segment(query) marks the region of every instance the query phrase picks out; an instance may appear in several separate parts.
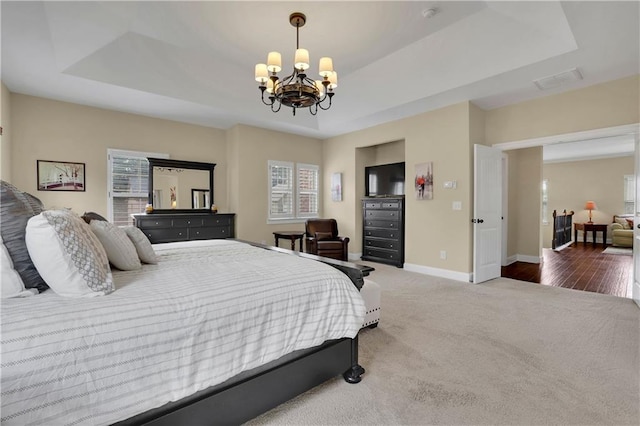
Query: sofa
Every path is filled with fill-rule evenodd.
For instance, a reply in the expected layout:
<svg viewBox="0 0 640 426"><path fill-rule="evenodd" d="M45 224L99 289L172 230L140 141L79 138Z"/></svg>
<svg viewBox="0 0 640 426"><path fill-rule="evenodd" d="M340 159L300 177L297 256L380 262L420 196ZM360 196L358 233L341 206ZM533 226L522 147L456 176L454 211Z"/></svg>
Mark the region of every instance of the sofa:
<svg viewBox="0 0 640 426"><path fill-rule="evenodd" d="M618 247L633 247L633 216L621 216L615 215L613 218L613 222L611 226L612 245Z"/></svg>

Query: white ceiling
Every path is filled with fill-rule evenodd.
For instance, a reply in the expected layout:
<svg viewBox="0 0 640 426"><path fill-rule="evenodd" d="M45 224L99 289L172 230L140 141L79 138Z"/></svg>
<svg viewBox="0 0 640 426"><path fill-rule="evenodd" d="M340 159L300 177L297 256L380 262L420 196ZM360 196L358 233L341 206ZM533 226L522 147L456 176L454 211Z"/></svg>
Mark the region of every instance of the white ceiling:
<svg viewBox="0 0 640 426"><path fill-rule="evenodd" d="M457 2L449 1L324 2L302 1L114 2L1 2L2 81L14 92L225 129L239 123L320 138L333 136L471 99L479 107L489 109L640 73L639 1L504 2L482 1ZM275 50L282 52L284 70L291 69L295 43L295 29L288 23L288 15L296 10L307 14L307 25L300 30L300 45L310 50L313 75L320 56L331 56L340 79L333 107L314 116L301 109L294 118L287 107L275 114L262 104L253 74L255 63L265 62L268 51ZM577 67L585 79L541 92L532 81ZM422 11L436 7L438 14L426 19Z"/></svg>

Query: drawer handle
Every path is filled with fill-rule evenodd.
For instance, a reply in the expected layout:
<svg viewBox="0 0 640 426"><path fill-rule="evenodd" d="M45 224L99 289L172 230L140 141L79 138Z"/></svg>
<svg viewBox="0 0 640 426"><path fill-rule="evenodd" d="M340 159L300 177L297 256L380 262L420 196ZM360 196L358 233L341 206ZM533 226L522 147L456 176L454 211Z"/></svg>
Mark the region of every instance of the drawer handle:
<svg viewBox="0 0 640 426"><path fill-rule="evenodd" d="M182 235L181 231L180 233L178 233L179 236L183 236Z"/></svg>
<svg viewBox="0 0 640 426"><path fill-rule="evenodd" d="M393 244L392 245L391 243L390 248L393 248Z"/></svg>
<svg viewBox="0 0 640 426"><path fill-rule="evenodd" d="M155 224L158 225L159 225L159 222L156 221Z"/></svg>
<svg viewBox="0 0 640 426"><path fill-rule="evenodd" d="M371 232L367 232L367 235L371 235Z"/></svg>
<svg viewBox="0 0 640 426"><path fill-rule="evenodd" d="M367 242L368 245L371 245L371 242Z"/></svg>
<svg viewBox="0 0 640 426"><path fill-rule="evenodd" d="M394 225L395 224L390 224L390 227L393 227Z"/></svg>
<svg viewBox="0 0 640 426"><path fill-rule="evenodd" d="M393 237L394 235L395 234L390 234L390 237Z"/></svg>
<svg viewBox="0 0 640 426"><path fill-rule="evenodd" d="M192 222L188 221L187 220L187 224L190 224Z"/></svg>
<svg viewBox="0 0 640 426"><path fill-rule="evenodd" d="M394 213L389 214L392 216L394 216Z"/></svg>
<svg viewBox="0 0 640 426"><path fill-rule="evenodd" d="M196 231L196 235L199 235L201 233L198 231Z"/></svg>

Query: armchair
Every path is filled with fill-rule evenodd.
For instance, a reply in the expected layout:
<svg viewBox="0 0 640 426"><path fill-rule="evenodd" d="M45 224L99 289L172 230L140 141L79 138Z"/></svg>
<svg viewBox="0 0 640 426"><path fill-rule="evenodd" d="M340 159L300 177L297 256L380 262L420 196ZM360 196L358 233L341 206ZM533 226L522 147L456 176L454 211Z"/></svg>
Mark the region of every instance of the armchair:
<svg viewBox="0 0 640 426"><path fill-rule="evenodd" d="M347 261L348 257L348 249L349 237L338 237L338 229L336 219L308 219L305 224L305 252L316 255L333 258L338 260Z"/></svg>

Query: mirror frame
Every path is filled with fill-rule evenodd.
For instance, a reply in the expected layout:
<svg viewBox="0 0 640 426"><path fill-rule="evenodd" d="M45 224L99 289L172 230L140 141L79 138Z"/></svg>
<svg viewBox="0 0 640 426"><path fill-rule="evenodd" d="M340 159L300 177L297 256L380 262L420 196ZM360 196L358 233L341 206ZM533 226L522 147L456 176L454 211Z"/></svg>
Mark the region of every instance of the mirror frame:
<svg viewBox="0 0 640 426"><path fill-rule="evenodd" d="M215 163L210 163L190 161L155 158L148 157L149 166L148 189L148 203L153 206L153 171L154 167L161 167L179 169L204 170L209 172L209 190L211 195L210 200L210 205L203 209L153 209L151 213L167 214L174 213L200 213L207 212L211 213L211 208L214 203L214 173Z"/></svg>

